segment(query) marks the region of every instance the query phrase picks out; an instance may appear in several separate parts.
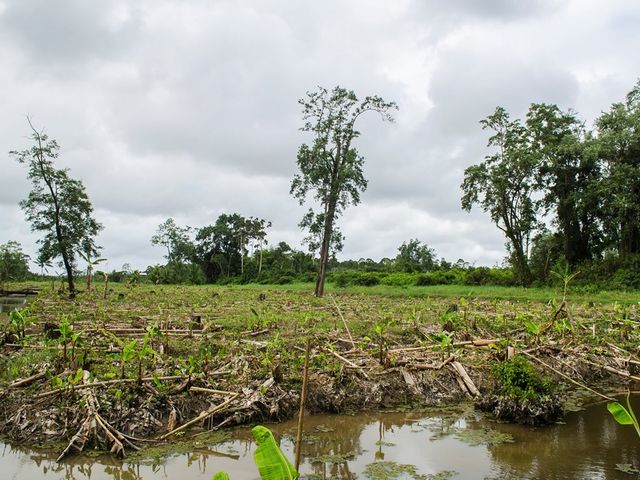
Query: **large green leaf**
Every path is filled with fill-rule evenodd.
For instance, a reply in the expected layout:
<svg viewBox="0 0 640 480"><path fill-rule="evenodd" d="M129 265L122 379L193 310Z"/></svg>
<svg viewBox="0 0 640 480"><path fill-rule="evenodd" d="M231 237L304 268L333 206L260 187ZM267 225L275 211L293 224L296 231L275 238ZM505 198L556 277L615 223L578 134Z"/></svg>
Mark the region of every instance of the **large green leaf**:
<svg viewBox="0 0 640 480"><path fill-rule="evenodd" d="M230 479L229 475L225 472L224 471L220 471L216 473L215 473L212 479L213 480L230 480Z"/></svg>
<svg viewBox="0 0 640 480"><path fill-rule="evenodd" d="M254 460L261 476L261 480L295 480L300 476L294 467L285 456L277 444L271 431L265 427L261 426L257 426L252 429L252 433L258 446L254 454Z"/></svg>
<svg viewBox="0 0 640 480"><path fill-rule="evenodd" d="M631 415L624 406L617 402L608 403L607 407L609 411L613 416L616 421L620 424L625 425L634 425L633 419Z"/></svg>

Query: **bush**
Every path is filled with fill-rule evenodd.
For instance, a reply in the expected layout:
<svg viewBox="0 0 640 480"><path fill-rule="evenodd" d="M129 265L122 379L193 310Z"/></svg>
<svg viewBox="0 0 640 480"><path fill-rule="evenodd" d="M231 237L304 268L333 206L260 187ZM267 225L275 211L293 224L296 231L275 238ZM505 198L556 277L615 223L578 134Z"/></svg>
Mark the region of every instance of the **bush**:
<svg viewBox="0 0 640 480"><path fill-rule="evenodd" d="M516 282L512 270L500 268L478 267L473 267L468 269L464 275L462 283L465 285L485 285L508 286L516 285Z"/></svg>
<svg viewBox="0 0 640 480"><path fill-rule="evenodd" d="M416 274L400 273L392 273L390 274L379 274L380 283L384 285L395 286L407 286L416 284Z"/></svg>
<svg viewBox="0 0 640 480"><path fill-rule="evenodd" d="M342 288L353 285L356 286L372 286L380 284L380 279L381 275L375 272L364 272L348 270L338 272L329 274L327 280Z"/></svg>
<svg viewBox="0 0 640 480"><path fill-rule="evenodd" d="M290 284L294 282L294 277L290 275L283 275L276 279L275 284L280 285Z"/></svg>
<svg viewBox="0 0 640 480"><path fill-rule="evenodd" d="M147 272L147 278L151 283L162 284L204 284L206 279L200 266L193 263L189 264L169 263L165 265L157 265L148 267Z"/></svg>
<svg viewBox="0 0 640 480"><path fill-rule="evenodd" d="M534 400L544 396L550 396L553 392L553 385L547 377L543 377L523 356L518 356L509 361L495 363L491 369L498 383L498 391L500 395L505 396L517 401Z"/></svg>
<svg viewBox="0 0 640 480"><path fill-rule="evenodd" d="M354 284L360 286L372 286L380 284L380 277L377 273L371 272L363 272L354 277Z"/></svg>
<svg viewBox="0 0 640 480"><path fill-rule="evenodd" d="M437 270L432 272L421 274L416 277L415 285L419 286L442 285L460 284L462 279L461 271L457 270Z"/></svg>

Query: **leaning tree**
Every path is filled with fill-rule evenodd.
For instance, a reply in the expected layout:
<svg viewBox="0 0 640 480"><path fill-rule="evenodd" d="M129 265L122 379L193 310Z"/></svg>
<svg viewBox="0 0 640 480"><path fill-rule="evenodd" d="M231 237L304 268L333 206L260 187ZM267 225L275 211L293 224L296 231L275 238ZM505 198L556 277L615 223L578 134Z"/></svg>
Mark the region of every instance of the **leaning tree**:
<svg viewBox="0 0 640 480"><path fill-rule="evenodd" d="M305 203L308 194L313 191L313 198L321 206L319 211L309 210L300 223L300 227L309 231L310 235L308 241L310 248L319 250L320 262L315 291L315 295L319 297L323 295L328 261L331 248L339 250L341 246L342 236L335 227L335 221L349 204L358 204L360 200L360 193L366 189L367 182L363 174L364 159L353 146L353 142L360 134L355 128L357 120L366 112L378 112L383 120L394 121L390 111L398 109L394 102L387 102L378 96L368 96L360 101L354 92L337 86L330 91L320 86L316 92L307 92L307 97L299 100L302 107L304 124L301 130L313 134L311 145L304 144L300 146L297 157L299 172L293 178L290 193L298 199L301 205Z"/></svg>
<svg viewBox="0 0 640 480"><path fill-rule="evenodd" d="M76 255L79 251L96 257L99 248L95 243L95 237L103 227L93 217L93 208L81 181L69 177L68 169L56 169L55 162L59 154L59 144L53 139L49 139L45 133L36 129L28 118L32 133L31 138L34 144L31 148L20 151L11 151L10 155L16 158L19 163L27 165L29 178L32 188L26 199L20 202L33 231L40 232L44 235L38 242L40 246L38 257L43 263L60 257L66 271L70 297L75 298L74 270Z"/></svg>

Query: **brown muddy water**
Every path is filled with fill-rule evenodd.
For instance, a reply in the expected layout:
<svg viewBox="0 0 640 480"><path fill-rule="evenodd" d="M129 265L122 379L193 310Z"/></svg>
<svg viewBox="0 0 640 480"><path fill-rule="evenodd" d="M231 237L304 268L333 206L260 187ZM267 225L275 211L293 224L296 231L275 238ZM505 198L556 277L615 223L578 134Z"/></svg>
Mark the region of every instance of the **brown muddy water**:
<svg viewBox="0 0 640 480"><path fill-rule="evenodd" d="M468 406L428 413L419 412L360 414L352 416L319 415L306 417L302 472L303 478L324 479L553 479L623 479L640 478L640 458L640 440L632 427L616 425L603 402L580 411L567 414L562 424L536 429L516 425L500 424L479 416ZM254 445L248 427L232 431L228 440L214 445L196 442L188 453L179 453L138 463L121 462L109 457L77 457L57 465L54 455L19 448L0 443L0 478L7 480L63 479L67 480L210 479L217 470L227 470L232 480L259 479L253 460ZM294 421L269 426L280 439L283 450L289 458L293 458Z"/></svg>

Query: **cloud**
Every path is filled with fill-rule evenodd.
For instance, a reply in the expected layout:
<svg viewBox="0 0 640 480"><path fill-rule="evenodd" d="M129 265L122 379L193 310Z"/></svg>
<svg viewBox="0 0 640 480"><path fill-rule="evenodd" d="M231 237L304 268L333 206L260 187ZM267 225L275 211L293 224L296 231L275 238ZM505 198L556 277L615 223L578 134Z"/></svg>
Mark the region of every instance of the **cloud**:
<svg viewBox="0 0 640 480"><path fill-rule="evenodd" d="M212 223L220 213L239 212L272 220L270 241L299 245L304 234L296 228L304 210L288 193L299 145L307 139L302 132L298 99L318 85L348 87L361 96L378 94L401 105L394 124L384 123L374 114L361 118L356 146L365 159L365 174L370 183L361 205L349 209L339 222L346 237L344 257L393 257L402 241L418 237L451 261L460 258L480 264L495 264L504 256L504 239L481 211L461 212L459 200L464 169L485 157L487 136L477 123L500 105L520 117L531 102L545 101L577 109L589 122L629 90L640 73L640 3L622 0L612 2L543 0L523 2L513 0L436 2L431 0L298 2L291 0L248 1L166 0L90 2L24 0L0 3L0 90L4 93L0 127L0 142L5 151L29 147L26 113L62 145L58 163L84 182L104 228L99 240L113 269L127 262L138 268L161 261L163 253L148 242L157 225L171 215L180 223L197 227ZM36 240L17 205L29 189L24 168L4 154L0 179L0 242L19 239L33 256Z"/></svg>

